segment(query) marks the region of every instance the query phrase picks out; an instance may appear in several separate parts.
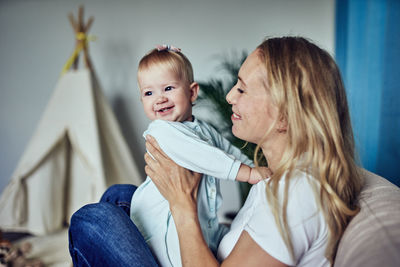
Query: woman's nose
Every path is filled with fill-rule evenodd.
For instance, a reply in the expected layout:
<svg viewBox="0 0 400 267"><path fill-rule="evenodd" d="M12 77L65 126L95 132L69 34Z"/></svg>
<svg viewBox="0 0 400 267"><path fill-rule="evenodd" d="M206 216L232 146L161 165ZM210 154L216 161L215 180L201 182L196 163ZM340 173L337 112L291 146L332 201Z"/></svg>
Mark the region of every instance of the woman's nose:
<svg viewBox="0 0 400 267"><path fill-rule="evenodd" d="M226 96L226 101L230 104L232 105L233 103L233 89L235 88L232 88L228 93Z"/></svg>

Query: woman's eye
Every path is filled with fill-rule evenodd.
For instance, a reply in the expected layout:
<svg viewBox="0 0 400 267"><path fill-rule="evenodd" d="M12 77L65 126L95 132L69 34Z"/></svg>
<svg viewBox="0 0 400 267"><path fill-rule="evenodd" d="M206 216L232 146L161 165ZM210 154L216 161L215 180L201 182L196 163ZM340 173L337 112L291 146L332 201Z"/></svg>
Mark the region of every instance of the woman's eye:
<svg viewBox="0 0 400 267"><path fill-rule="evenodd" d="M169 91L173 89L173 87L171 86L167 86L165 89L165 91Z"/></svg>
<svg viewBox="0 0 400 267"><path fill-rule="evenodd" d="M150 91L148 91L144 93L144 96L151 96L152 94L152 92Z"/></svg>
<svg viewBox="0 0 400 267"><path fill-rule="evenodd" d="M237 88L238 92L241 94L245 93L243 92L245 91L240 88Z"/></svg>

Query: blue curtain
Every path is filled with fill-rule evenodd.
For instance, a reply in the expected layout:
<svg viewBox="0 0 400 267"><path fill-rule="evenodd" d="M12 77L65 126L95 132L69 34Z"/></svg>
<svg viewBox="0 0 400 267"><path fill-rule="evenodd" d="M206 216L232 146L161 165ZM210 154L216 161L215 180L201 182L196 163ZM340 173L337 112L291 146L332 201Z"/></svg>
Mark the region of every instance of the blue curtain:
<svg viewBox="0 0 400 267"><path fill-rule="evenodd" d="M342 73L347 92L358 153L363 167L384 177L400 187L400 0L336 0L336 60Z"/></svg>

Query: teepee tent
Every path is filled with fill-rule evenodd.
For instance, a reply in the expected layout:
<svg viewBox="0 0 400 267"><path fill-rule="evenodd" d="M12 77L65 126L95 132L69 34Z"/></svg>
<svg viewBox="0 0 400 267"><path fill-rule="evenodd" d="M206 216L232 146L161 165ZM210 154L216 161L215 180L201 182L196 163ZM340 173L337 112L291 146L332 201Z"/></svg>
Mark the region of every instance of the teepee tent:
<svg viewBox="0 0 400 267"><path fill-rule="evenodd" d="M57 231L65 227L68 223L72 214L85 204L99 201L102 194L110 184L121 183L129 183L138 185L142 180L138 168L132 159L130 152L121 132L117 121L102 91L92 68L88 55L86 34L93 20L92 17L87 24L83 26L83 11L81 7L78 24L70 14L70 20L77 35L77 45L76 56L83 50L84 56L85 68L77 70L77 57L71 60L76 70L70 70L61 76L58 83L33 136L30 141L9 183L2 193L0 200L0 228L15 231L26 231L36 235L46 235Z"/></svg>

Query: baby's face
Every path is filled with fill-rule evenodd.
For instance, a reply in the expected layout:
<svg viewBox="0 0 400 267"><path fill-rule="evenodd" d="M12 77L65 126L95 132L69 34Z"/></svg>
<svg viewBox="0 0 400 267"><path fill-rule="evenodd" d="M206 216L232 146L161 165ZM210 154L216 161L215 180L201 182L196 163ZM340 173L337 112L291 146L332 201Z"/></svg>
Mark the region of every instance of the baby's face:
<svg viewBox="0 0 400 267"><path fill-rule="evenodd" d="M138 77L138 81L141 93L141 98L146 116L151 120L160 119L170 121L178 121L180 122L190 120L192 119L192 102L191 100L192 94L189 83L178 78L173 72L160 67L152 67L149 69L141 72L140 77Z"/></svg>

